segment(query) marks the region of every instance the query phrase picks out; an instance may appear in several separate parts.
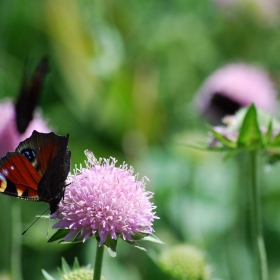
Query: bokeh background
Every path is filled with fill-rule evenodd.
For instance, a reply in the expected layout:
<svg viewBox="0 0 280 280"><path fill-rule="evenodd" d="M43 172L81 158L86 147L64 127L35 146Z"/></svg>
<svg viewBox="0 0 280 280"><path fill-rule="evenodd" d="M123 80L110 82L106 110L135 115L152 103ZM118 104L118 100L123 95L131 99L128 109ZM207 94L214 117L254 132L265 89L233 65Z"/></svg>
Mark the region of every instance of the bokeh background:
<svg viewBox="0 0 280 280"><path fill-rule="evenodd" d="M69 147L72 152L72 167L85 161L84 150L91 149L97 157L116 157L120 164L124 161L133 166L140 177L147 176L150 180L146 187L155 193L153 200L157 207L157 214L161 219L155 221L154 228L166 245L143 244L148 250L148 254L137 250L122 242L118 242L118 256L113 260L106 255L103 272L107 279L135 280L146 279L170 279L155 265L160 251L179 243L191 244L203 251L215 279L256 279L250 237L250 223L247 204L246 183L244 173L245 159L241 156L224 162L222 154L198 151L184 147L182 143L196 144L207 139L205 124L209 121L200 115L194 104L195 96L203 82L213 71L231 62L245 62L266 69L277 89L280 81L280 26L279 15L280 3L276 0L241 1L153 0L131 1L117 0L45 0L39 1L23 0L0 0L0 98L12 97L16 100L25 68L31 73L44 55L48 55L51 68L46 80L40 103L43 114L54 131L63 135L70 133ZM63 256L71 266L76 255L82 265L93 264L95 242L91 239L84 244L71 245L47 244L48 221L41 218L24 236L20 235L47 206L43 203L36 203L0 196L0 241L0 279L43 279L41 268L56 276ZM280 279L280 187L279 166L265 168L260 164L259 179L262 189L264 231L271 279Z"/></svg>

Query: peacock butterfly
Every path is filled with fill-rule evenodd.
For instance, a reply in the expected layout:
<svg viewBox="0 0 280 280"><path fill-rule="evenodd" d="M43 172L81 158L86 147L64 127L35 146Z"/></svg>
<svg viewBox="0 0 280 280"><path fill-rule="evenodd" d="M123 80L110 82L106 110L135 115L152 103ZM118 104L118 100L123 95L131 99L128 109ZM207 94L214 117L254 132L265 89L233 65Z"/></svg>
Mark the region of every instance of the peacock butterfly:
<svg viewBox="0 0 280 280"><path fill-rule="evenodd" d="M39 101L44 82L46 76L49 71L49 66L48 59L45 55L41 60L37 66L32 77L30 81L28 81L26 71L24 73L23 79L19 93L18 99L15 104L16 119L16 123L17 129L20 134L23 134L28 126L33 117L33 113Z"/></svg>
<svg viewBox="0 0 280 280"><path fill-rule="evenodd" d="M0 159L0 193L26 200L35 201L43 201L49 204L51 214L56 212L59 202L63 198L66 185L65 182L70 169L70 162L71 152L67 149L69 135L65 136L60 136L53 133L40 133L34 130L31 137L21 142L14 152L8 152L5 156Z"/></svg>

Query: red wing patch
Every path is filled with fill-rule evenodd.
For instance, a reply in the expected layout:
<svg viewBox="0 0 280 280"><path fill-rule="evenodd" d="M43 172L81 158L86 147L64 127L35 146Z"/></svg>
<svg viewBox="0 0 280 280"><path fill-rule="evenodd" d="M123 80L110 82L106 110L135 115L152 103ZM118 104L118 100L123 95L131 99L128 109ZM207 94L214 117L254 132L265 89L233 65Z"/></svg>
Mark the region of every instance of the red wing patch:
<svg viewBox="0 0 280 280"><path fill-rule="evenodd" d="M24 199L39 200L37 189L39 183L41 179L41 177L35 169L25 157L20 154L12 153L8 153L6 157L1 160L0 173L0 191L4 194L18 197Z"/></svg>

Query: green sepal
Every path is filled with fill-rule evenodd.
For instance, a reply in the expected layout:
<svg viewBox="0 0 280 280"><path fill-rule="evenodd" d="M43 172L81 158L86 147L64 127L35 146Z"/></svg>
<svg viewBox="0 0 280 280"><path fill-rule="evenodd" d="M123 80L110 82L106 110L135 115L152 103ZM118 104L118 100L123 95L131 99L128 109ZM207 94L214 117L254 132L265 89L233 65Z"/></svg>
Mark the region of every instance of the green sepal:
<svg viewBox="0 0 280 280"><path fill-rule="evenodd" d="M224 145L225 146L233 149L237 147L237 146L236 142L234 142L230 140L222 134L216 131L212 127L208 127L208 130L213 134L214 138Z"/></svg>
<svg viewBox="0 0 280 280"><path fill-rule="evenodd" d="M271 142L271 145L274 146L279 146L280 144L280 134L279 132Z"/></svg>
<svg viewBox="0 0 280 280"><path fill-rule="evenodd" d="M188 144L183 143L185 144L181 144L190 148L191 148L202 151L212 151L217 152L215 151L224 152L231 150L229 149L231 148L223 146L217 147L214 146L214 147L209 146L209 143L205 144L206 143L201 144L205 146L200 146ZM207 146L208 144L208 148Z"/></svg>
<svg viewBox="0 0 280 280"><path fill-rule="evenodd" d="M161 241L158 237L153 234L149 234L145 236L142 240L144 241L148 241L156 243L165 245L165 243Z"/></svg>
<svg viewBox="0 0 280 280"><path fill-rule="evenodd" d="M42 268L42 273L46 280L57 280L55 278L51 276L48 272L43 269Z"/></svg>
<svg viewBox="0 0 280 280"><path fill-rule="evenodd" d="M265 145L271 144L270 143L272 138L273 132L272 120L270 120L267 130L268 131L264 134L263 139ZM280 141L280 138L279 139Z"/></svg>
<svg viewBox="0 0 280 280"><path fill-rule="evenodd" d="M61 261L61 269L59 266L58 270L60 275L65 275L71 273L73 271L81 268L77 257L74 258L74 260L72 268L70 266L64 258L62 256Z"/></svg>
<svg viewBox="0 0 280 280"><path fill-rule="evenodd" d="M83 236L82 236L78 238L79 234L80 236L80 230L75 236L68 241L66 241L63 239L60 241L58 242L61 244L70 244L79 243L83 242Z"/></svg>
<svg viewBox="0 0 280 280"><path fill-rule="evenodd" d="M161 244L166 244L164 243L156 236L154 234L148 233L136 232L138 233L135 233L132 237L133 241L134 240L148 241Z"/></svg>
<svg viewBox="0 0 280 280"><path fill-rule="evenodd" d="M61 263L62 263L61 266L62 270L61 268L62 272L62 274L66 274L70 272L71 272L71 268L70 267L64 258L62 256Z"/></svg>
<svg viewBox="0 0 280 280"><path fill-rule="evenodd" d="M136 232L135 234L131 236L133 240L143 240L147 235L148 237L148 233Z"/></svg>
<svg viewBox="0 0 280 280"><path fill-rule="evenodd" d="M76 270L80 268L80 265L77 257L75 257L73 265L73 270Z"/></svg>
<svg viewBox="0 0 280 280"><path fill-rule="evenodd" d="M237 142L238 143L238 147L243 148L256 149L262 147L263 147L263 141L261 132L259 128L256 108L254 104L252 104L247 111L242 123Z"/></svg>
<svg viewBox="0 0 280 280"><path fill-rule="evenodd" d="M58 229L50 238L47 242L49 243L59 240L63 239L70 231L70 229Z"/></svg>
<svg viewBox="0 0 280 280"><path fill-rule="evenodd" d="M110 238L112 237L108 235L107 239L103 244L106 248L108 252L111 257L116 257L117 253L116 252L117 244L117 240Z"/></svg>
<svg viewBox="0 0 280 280"><path fill-rule="evenodd" d="M59 244L73 244L82 243L83 242L82 239L77 239L75 240L67 241L63 240L59 241Z"/></svg>
<svg viewBox="0 0 280 280"><path fill-rule="evenodd" d="M236 155L240 152L244 150L245 149L241 149L238 148L231 150L227 152L223 158L225 160L227 160L232 157Z"/></svg>
<svg viewBox="0 0 280 280"><path fill-rule="evenodd" d="M130 245L143 251L146 251L146 249L134 240L144 241L148 241L160 244L165 244L159 238L152 234L137 232L132 237L133 241L125 240L124 241Z"/></svg>
<svg viewBox="0 0 280 280"><path fill-rule="evenodd" d="M134 247L143 251L148 251L146 249L136 242L134 241L124 240L125 242Z"/></svg>

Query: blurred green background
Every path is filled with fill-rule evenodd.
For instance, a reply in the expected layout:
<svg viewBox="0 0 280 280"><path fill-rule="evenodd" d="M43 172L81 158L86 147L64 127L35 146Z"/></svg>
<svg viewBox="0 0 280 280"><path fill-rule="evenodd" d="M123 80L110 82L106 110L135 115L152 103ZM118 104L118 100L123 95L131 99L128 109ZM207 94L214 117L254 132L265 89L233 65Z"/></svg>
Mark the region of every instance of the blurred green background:
<svg viewBox="0 0 280 280"><path fill-rule="evenodd" d="M279 9L276 5L270 10L257 5L255 1L243 1L231 6L220 6L213 1L157 0L128 1L96 0L44 0L40 1L22 0L0 0L0 98L17 97L25 65L31 73L41 58L48 54L52 71L47 77L40 104L43 113L53 130L60 134L70 133L69 147L72 152L72 167L85 161L84 150L91 149L97 157L116 157L121 164L124 160L135 167L136 172L151 179L146 188L155 193L153 201L157 207L157 214L161 219L154 222L156 233L167 245L145 244L148 254L133 248L123 242L118 242L118 258L110 259L106 254L103 272L107 279L167 279L154 262L161 250L178 243L193 244L203 251L216 279L255 279L250 238L250 223L247 206L246 185L242 166L236 162L245 162L242 155L235 160L223 161L221 154L201 152L189 149L179 144L206 140L205 120L200 117L193 104L194 95L206 77L213 71L229 62L242 61L261 66L268 70L278 88L280 78L280 22L277 17ZM0 264L0 279L43 279L41 268L55 276L63 256L71 265L76 255L82 265L93 264L95 240L89 240L85 244L71 245L47 244L46 235L49 223L42 218L22 237L20 233L31 224L35 217L46 209L47 205L43 203L33 203L0 196L1 209L0 216L1 231ZM280 200L279 165L267 170L260 165L259 171L262 194L264 230L271 279L279 279L280 275Z"/></svg>

